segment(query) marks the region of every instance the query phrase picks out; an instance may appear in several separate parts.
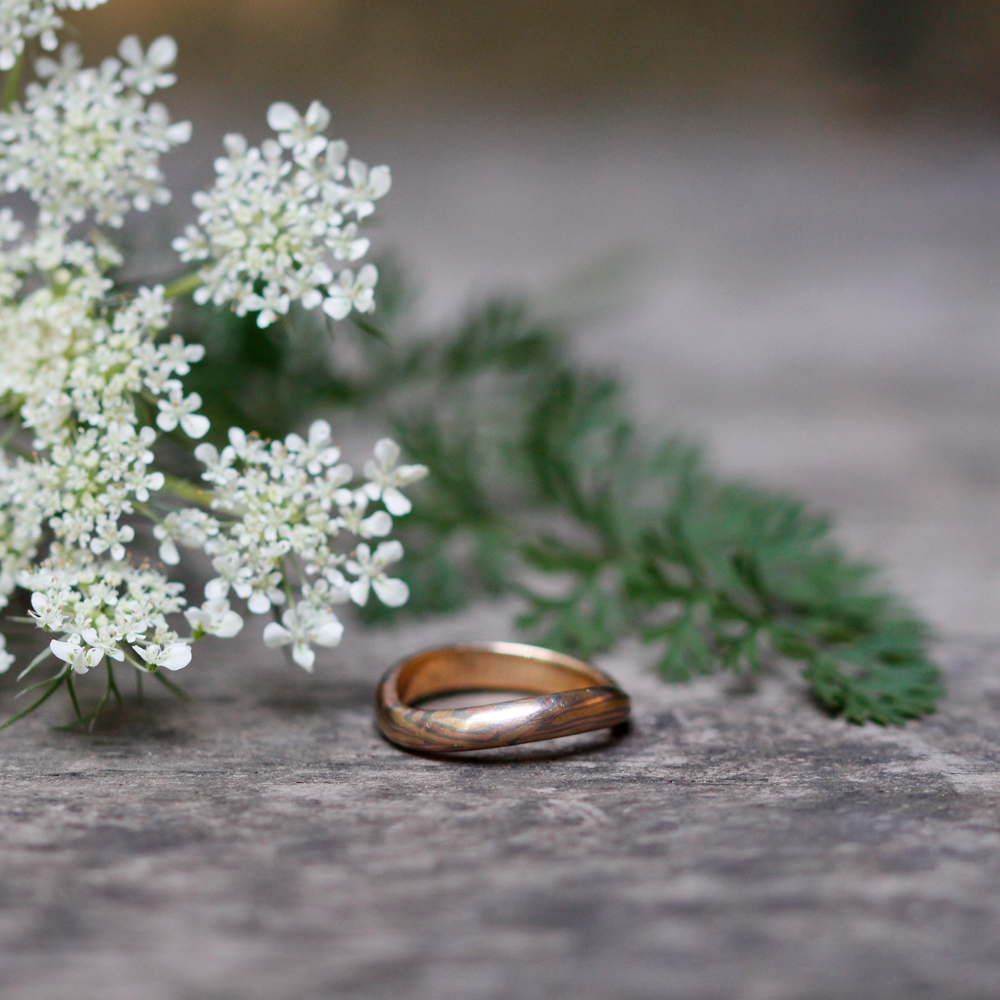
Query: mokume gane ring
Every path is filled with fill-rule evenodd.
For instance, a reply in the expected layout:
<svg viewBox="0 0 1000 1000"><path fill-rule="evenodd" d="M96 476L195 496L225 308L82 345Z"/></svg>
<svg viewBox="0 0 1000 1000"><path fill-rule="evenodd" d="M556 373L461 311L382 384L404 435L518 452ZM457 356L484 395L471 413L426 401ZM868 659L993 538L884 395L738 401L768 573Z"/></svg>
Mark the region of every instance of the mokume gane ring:
<svg viewBox="0 0 1000 1000"><path fill-rule="evenodd" d="M406 749L435 752L451 752L515 745L616 726L628 720L631 699L608 675L573 657L539 647L509 642L491 642L445 647L419 653L391 667L380 681L375 700L377 726L388 740ZM531 696L484 705L447 709L423 709L414 705L432 697L477 690L532 692Z"/></svg>

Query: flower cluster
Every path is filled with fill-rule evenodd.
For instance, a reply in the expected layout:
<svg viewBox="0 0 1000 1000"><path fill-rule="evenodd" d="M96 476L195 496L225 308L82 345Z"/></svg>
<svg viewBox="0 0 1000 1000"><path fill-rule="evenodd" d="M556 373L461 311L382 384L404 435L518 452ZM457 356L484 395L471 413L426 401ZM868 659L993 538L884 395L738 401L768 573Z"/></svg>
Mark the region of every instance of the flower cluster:
<svg viewBox="0 0 1000 1000"><path fill-rule="evenodd" d="M370 168L360 160L347 158L347 143L329 140L323 133L329 124L329 111L318 102L313 102L303 117L285 102L271 105L267 120L278 137L251 148L242 135L230 134L224 140L226 155L216 160L217 181L209 191L194 194L194 203L200 210L197 226L189 226L185 235L174 241L174 247L185 261L211 260L199 271L203 284L194 295L199 303L232 304L239 315L257 311L259 327L267 327L297 302L307 309L320 307L335 320L345 319L352 310L365 314L374 308L373 290L379 276L374 265L365 263L356 274L347 266L334 273L338 263L358 261L369 250L369 240L358 235L358 223L374 212L374 202L388 192L392 181L388 166Z"/></svg>
<svg viewBox="0 0 1000 1000"><path fill-rule="evenodd" d="M146 98L174 82L175 43L161 37L146 50L130 36L99 68L83 68L76 48L65 46L58 61L42 57L22 100L0 115L0 180L8 192L26 191L39 209L32 232L7 209L0 211L0 546L0 609L18 586L30 593L30 618L52 636L47 653L61 665L51 684L57 686L104 663L112 686L112 663L127 661L142 673L181 669L191 661L191 643L206 635L228 638L242 631L243 618L230 601L244 601L250 613L274 615L261 636L269 648L287 647L295 663L312 670L316 647L336 646L344 629L333 608L350 600L364 605L371 590L390 607L405 603L409 590L385 571L403 555L399 542L381 541L410 503L399 490L426 474L422 466L400 466L397 446L380 440L359 484L332 441L328 423L315 421L306 435L269 443L233 427L222 451L205 442L193 449L205 467L202 485L173 483L156 466L155 447L162 434L192 445L211 430L198 395L184 390L183 379L205 351L168 330L172 307L164 285L120 290L109 275L124 262L120 253L97 228L78 238L79 222L121 226L125 212L168 201L159 156L190 137L188 123L171 124L166 108ZM389 186L389 170L346 161L346 146L323 137L329 114L317 103L303 116L281 103L268 116L279 136L255 150L231 135L213 190L198 197L200 225L179 242L183 258L203 261L199 299L260 312L264 324L298 301L338 317L373 308L374 267L335 274L325 261L357 261L369 248L356 229ZM28 38L41 36L43 47L53 49L58 8L95 6L102 0L0 0L0 67L9 69ZM188 606L181 584L170 580L165 569L179 562L181 547L206 552L216 570L200 605ZM141 556L149 532L150 521L163 566ZM0 674L14 663L0 634Z"/></svg>
<svg viewBox="0 0 1000 1000"><path fill-rule="evenodd" d="M227 599L231 591L245 600L250 611L261 614L286 605L290 580L299 582L302 598L265 627L263 639L271 647L291 644L293 659L309 671L315 659L310 643L331 647L339 642L344 629L333 608L350 600L364 606L371 588L385 605L398 608L409 598L405 582L386 576L385 568L402 558L402 546L396 541L380 542L373 556L367 543L357 544L352 553L342 551L343 537L380 538L392 531L392 515L385 510L368 511L372 493L384 494L388 481L399 499L396 510L410 502L397 490L426 476L424 465L397 466L398 446L388 438L376 443L376 458L365 464L365 475L378 474L359 488L346 487L355 475L332 444L329 424L320 419L311 425L307 440L293 433L282 442L267 442L231 428L228 445L220 452L207 442L198 446L194 454L207 466L203 478L214 486L211 506L218 518L194 507L172 513L157 530L164 562L178 561L177 544L200 548L211 555L216 575L205 587L206 602L196 614L201 628L219 634L232 619Z"/></svg>
<svg viewBox="0 0 1000 1000"><path fill-rule="evenodd" d="M177 367L202 355L197 344L179 352L177 342L154 343L170 317L162 286L143 290L111 314L98 307L111 282L102 277L96 261L71 244L63 247L63 269L72 275L62 288L43 287L19 300L0 303L0 352L7 360L0 372L0 400L16 410L22 427L31 432L33 454L0 459L0 606L18 583L32 591L33 616L42 628L67 634L51 650L79 671L88 669L124 640L146 661L152 643L175 665L181 640L164 617L182 609L181 587L154 570L130 565L126 547L135 539L134 516L165 484L164 474L152 469L156 429L139 421L134 400L140 393L151 399L181 393ZM76 274L68 271L66 259L77 260Z"/></svg>
<svg viewBox="0 0 1000 1000"><path fill-rule="evenodd" d="M147 104L145 97L156 88L174 83L174 75L164 72L174 62L176 47L171 39L161 37L144 55L137 39L131 36L123 41L119 51L126 64L109 57L97 68L82 69L79 51L73 46L64 46L59 63L47 58L37 61L36 72L48 82L28 84L25 103L0 116L0 140L5 146L0 162L0 179L8 192L26 190L38 205L40 225L58 227L83 220L93 210L97 221L118 227L130 206L143 211L170 198L159 167L159 155L190 139L190 122L171 123L166 107L158 103Z"/></svg>
<svg viewBox="0 0 1000 1000"><path fill-rule="evenodd" d="M33 0L0 0L0 70L9 71L23 51L26 40L38 37L44 50L51 51L57 47L56 31L63 26L63 21L56 11L70 8L74 10L95 9L107 0Z"/></svg>

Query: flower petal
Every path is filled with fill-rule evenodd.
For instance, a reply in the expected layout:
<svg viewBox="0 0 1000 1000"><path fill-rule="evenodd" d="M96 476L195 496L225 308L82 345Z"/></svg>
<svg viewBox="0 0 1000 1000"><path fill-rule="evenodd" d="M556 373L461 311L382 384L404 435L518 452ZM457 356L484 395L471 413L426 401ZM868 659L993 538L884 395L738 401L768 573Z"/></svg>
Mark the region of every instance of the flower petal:
<svg viewBox="0 0 1000 1000"><path fill-rule="evenodd" d="M301 119L299 114L293 106L285 102L277 102L271 105L267 113L267 123L273 131L280 132L293 128Z"/></svg>
<svg viewBox="0 0 1000 1000"><path fill-rule="evenodd" d="M409 588L402 579L383 577L374 578L372 585L380 601L388 607L399 607L407 602L409 595Z"/></svg>
<svg viewBox="0 0 1000 1000"><path fill-rule="evenodd" d="M293 660L300 666L308 672L312 673L315 660L315 654L311 647L304 642L298 642L293 646L292 655Z"/></svg>
<svg viewBox="0 0 1000 1000"><path fill-rule="evenodd" d="M291 642L293 639L292 633L277 622L270 622L265 627L263 634L263 642L270 648L278 648Z"/></svg>
<svg viewBox="0 0 1000 1000"><path fill-rule="evenodd" d="M338 619L332 618L311 634L312 641L321 646L326 647L333 647L339 644L342 638L344 631L344 626Z"/></svg>
<svg viewBox="0 0 1000 1000"><path fill-rule="evenodd" d="M412 509L412 502L398 490L394 487L388 487L383 490L382 497L384 503L389 512L393 515L398 517L409 513Z"/></svg>
<svg viewBox="0 0 1000 1000"><path fill-rule="evenodd" d="M348 589L352 601L359 606L365 606L368 600L370 585L369 579L366 575L351 583Z"/></svg>
<svg viewBox="0 0 1000 1000"><path fill-rule="evenodd" d="M185 643L175 643L166 650L161 661L161 665L168 670L175 671L181 669L190 663L192 656L191 648Z"/></svg>

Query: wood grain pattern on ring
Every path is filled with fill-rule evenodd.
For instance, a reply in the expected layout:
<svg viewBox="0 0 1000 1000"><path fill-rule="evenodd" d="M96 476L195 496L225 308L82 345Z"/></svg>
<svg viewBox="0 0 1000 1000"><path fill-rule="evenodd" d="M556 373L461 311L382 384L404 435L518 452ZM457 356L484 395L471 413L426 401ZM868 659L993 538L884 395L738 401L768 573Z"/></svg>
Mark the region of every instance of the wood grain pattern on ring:
<svg viewBox="0 0 1000 1000"><path fill-rule="evenodd" d="M508 746L617 726L629 718L630 697L607 675L581 660L550 650L518 643L492 642L446 647L422 652L391 667L380 681L375 700L376 724L388 740L406 749L436 752L450 752ZM490 704L448 709L419 708L419 703L434 697L461 692L506 690L527 695Z"/></svg>

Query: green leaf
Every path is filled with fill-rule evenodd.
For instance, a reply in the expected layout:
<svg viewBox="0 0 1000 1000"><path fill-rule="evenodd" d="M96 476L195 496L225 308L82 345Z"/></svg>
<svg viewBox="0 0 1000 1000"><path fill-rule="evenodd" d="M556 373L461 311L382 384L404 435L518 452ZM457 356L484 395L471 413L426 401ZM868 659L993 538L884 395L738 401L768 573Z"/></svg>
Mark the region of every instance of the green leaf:
<svg viewBox="0 0 1000 1000"><path fill-rule="evenodd" d="M929 630L891 594L880 589L873 567L846 557L834 541L829 519L807 510L797 498L717 476L704 465L699 448L676 436L650 440L637 431L616 378L575 363L560 332L536 321L525 304L499 300L488 303L451 329L420 335L400 330L406 297L398 281L375 326L357 341L361 360L348 373L334 368L326 335L296 316L289 327L260 331L245 321L204 313L199 321L208 353L203 396L217 407L213 431L223 435L230 421L266 434L285 433L321 403L352 422L369 417L392 429L411 461L427 464L431 475L413 490L414 510L396 525L407 552L400 572L411 588L410 614L449 613L480 594L518 593L526 604L517 626L545 645L589 655L633 634L656 647L660 674L672 682L723 669L743 674L769 670L778 658L798 662L820 706L854 721L895 724L931 711L942 692L940 674L928 656ZM368 622L385 622L398 615L373 603L361 613Z"/></svg>

